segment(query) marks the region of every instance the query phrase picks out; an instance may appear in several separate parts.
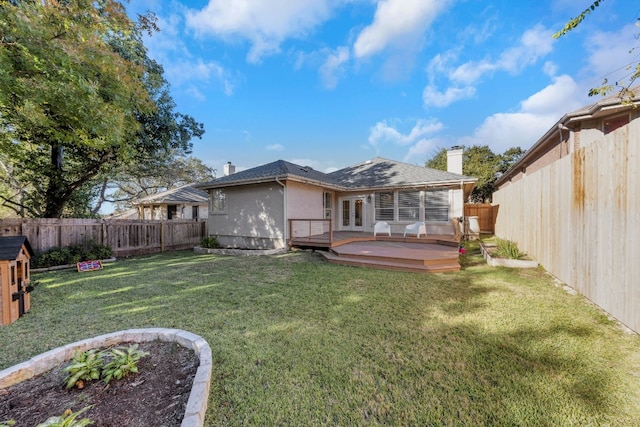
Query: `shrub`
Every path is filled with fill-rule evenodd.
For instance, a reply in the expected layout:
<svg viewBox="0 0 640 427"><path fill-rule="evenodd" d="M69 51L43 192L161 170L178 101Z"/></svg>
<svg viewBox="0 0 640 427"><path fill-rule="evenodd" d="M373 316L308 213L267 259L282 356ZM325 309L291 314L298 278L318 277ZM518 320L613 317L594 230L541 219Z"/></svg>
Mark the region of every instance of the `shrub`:
<svg viewBox="0 0 640 427"><path fill-rule="evenodd" d="M208 237L203 238L201 243L201 247L206 248L219 248L220 246L219 242L217 241L216 237L212 236L208 236Z"/></svg>
<svg viewBox="0 0 640 427"><path fill-rule="evenodd" d="M60 265L75 264L81 261L92 260L98 260L110 258L112 254L112 249L108 246L93 243L73 245L66 247L54 247L45 252L37 253L31 261L32 268L42 268L56 266Z"/></svg>
<svg viewBox="0 0 640 427"><path fill-rule="evenodd" d="M86 418L77 421L77 419L81 414L91 408L93 405L86 407L77 412L73 412L69 409L65 410L62 416L58 416L52 417L48 419L43 423L40 424L36 427L84 427L94 423L92 419Z"/></svg>
<svg viewBox="0 0 640 427"><path fill-rule="evenodd" d="M527 255L519 250L516 243L512 241L501 239L496 239L496 250L494 253L496 256L509 259L521 259Z"/></svg>

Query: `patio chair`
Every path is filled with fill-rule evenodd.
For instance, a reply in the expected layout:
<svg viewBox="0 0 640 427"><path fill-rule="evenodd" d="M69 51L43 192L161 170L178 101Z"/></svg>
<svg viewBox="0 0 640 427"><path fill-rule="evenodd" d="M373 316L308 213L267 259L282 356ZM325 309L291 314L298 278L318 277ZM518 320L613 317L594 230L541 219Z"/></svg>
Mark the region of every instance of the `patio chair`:
<svg viewBox="0 0 640 427"><path fill-rule="evenodd" d="M416 234L416 237L419 238L421 234L425 234L425 238L427 235L425 222L416 222L414 223L406 226L405 229L403 236L404 238L408 234Z"/></svg>
<svg viewBox="0 0 640 427"><path fill-rule="evenodd" d="M383 221L378 221L374 226L374 236L375 236L379 233L387 233L390 237L391 235L391 228L389 224L387 222Z"/></svg>

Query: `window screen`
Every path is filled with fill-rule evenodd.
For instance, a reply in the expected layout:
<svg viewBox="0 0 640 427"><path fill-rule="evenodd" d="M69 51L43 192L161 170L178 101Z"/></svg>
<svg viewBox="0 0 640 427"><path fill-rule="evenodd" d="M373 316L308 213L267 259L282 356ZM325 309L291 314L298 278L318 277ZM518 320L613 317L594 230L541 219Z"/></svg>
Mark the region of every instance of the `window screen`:
<svg viewBox="0 0 640 427"><path fill-rule="evenodd" d="M226 195L224 189L217 189L215 190L211 190L211 198L210 196L211 204L211 212L226 212Z"/></svg>

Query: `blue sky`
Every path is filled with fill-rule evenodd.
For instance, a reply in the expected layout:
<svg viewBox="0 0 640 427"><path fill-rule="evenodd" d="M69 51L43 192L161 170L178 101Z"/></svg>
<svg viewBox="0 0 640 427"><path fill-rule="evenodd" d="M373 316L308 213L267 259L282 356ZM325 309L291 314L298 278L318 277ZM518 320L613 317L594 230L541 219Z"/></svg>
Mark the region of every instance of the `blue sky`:
<svg viewBox="0 0 640 427"><path fill-rule="evenodd" d="M624 80L626 65L639 60L640 50L629 53L638 43L640 4L635 0L606 0L575 30L556 41L551 35L591 4L592 0L223 0L133 0L125 6L131 15L149 10L157 14L161 31L144 40L151 56L163 65L179 112L191 115L205 126L204 138L193 140L193 154L222 175L223 165L230 160L240 170L282 159L328 172L378 156L421 165L439 149L456 145L488 145L498 154L515 145L527 149L566 113L595 101L587 96L589 88L600 85L605 77L611 81Z"/></svg>

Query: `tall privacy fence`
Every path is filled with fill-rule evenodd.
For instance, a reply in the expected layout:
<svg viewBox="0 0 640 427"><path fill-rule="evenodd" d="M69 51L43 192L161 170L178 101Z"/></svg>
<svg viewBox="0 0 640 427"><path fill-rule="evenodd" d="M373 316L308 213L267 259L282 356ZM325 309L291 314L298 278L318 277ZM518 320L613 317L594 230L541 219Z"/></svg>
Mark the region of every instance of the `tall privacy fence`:
<svg viewBox="0 0 640 427"><path fill-rule="evenodd" d="M493 234L495 230L494 228L497 211L497 207L487 203L485 204L464 204L464 216L467 217L474 216L478 217L478 223L480 228L480 232Z"/></svg>
<svg viewBox="0 0 640 427"><path fill-rule="evenodd" d="M640 332L640 128L628 126L604 136L602 140L590 144L544 168L494 193L493 202L499 206L496 222L496 236L517 241L519 247L541 263L544 268L635 331Z"/></svg>
<svg viewBox="0 0 640 427"><path fill-rule="evenodd" d="M62 247L90 242L111 246L114 256L118 257L147 254L171 250L188 249L200 244L203 237L207 235L207 221L181 220L122 220L100 219L0 219L0 236L23 235L27 237L34 251L45 251L53 247Z"/></svg>

